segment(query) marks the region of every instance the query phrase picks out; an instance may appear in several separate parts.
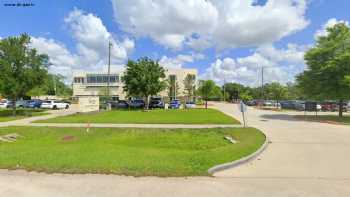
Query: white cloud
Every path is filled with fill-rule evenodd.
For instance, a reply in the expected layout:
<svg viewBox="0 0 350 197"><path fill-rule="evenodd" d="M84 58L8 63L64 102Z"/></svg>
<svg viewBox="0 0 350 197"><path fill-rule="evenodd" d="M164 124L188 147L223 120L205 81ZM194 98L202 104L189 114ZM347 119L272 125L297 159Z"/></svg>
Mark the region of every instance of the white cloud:
<svg viewBox="0 0 350 197"><path fill-rule="evenodd" d="M113 7L116 20L126 32L141 37L149 37L160 44L173 49L180 49L186 45L198 50L202 50L216 44L218 48L227 48L247 46L256 46L277 41L282 38L303 29L309 24L305 17L305 13L307 6L306 0L268 0L265 5L261 6L253 5L255 0L222 0L218 1L214 0L181 0L175 1L153 0L131 0L127 1L119 0L112 0Z"/></svg>
<svg viewBox="0 0 350 197"><path fill-rule="evenodd" d="M294 81L294 76L303 70L305 66L303 56L307 47L305 46L300 46L293 44L289 44L286 49L277 49L271 45L267 45L259 48L250 56L233 59L229 57L222 59L218 59L209 66L201 76L204 79L212 79L218 83L222 84L224 81L241 83L246 85L255 86L260 85L261 81L261 67L264 67L264 74L265 82L277 81L281 83L285 83L290 81Z"/></svg>
<svg viewBox="0 0 350 197"><path fill-rule="evenodd" d="M319 37L323 36L327 36L328 32L327 34L327 28L333 27L335 25L339 23L343 23L347 25L348 27L349 25L349 21L342 20L338 20L335 18L331 18L322 26L323 27L314 34L314 38L317 39Z"/></svg>
<svg viewBox="0 0 350 197"><path fill-rule="evenodd" d="M70 52L63 44L59 43L52 39L48 39L40 37L39 38L33 37L31 39L31 47L35 48L37 49L39 53L47 54L50 58L50 62L53 64L49 67L51 73L56 73L63 74L61 75L68 77L66 78L71 77L71 70L80 66L79 60L80 58L79 57L75 55L70 53Z"/></svg>
<svg viewBox="0 0 350 197"><path fill-rule="evenodd" d="M61 43L52 39L48 39L41 37L32 37L32 41L31 46L37 49L41 53L49 54L51 65L49 71L56 74L57 73L61 74L66 77L67 82L71 81L73 70L97 71L104 70L108 61L108 42L112 42L111 55L111 64L119 65L127 59L128 54L132 52L135 46L134 41L128 38L121 40L119 40L113 37L103 24L100 18L90 13L86 13L75 8L64 20L72 34L72 36L76 42L76 53L71 52Z"/></svg>
<svg viewBox="0 0 350 197"><path fill-rule="evenodd" d="M112 37L111 33L107 31L106 27L103 24L102 20L98 17L90 13L85 13L81 10L77 9L73 9L64 20L70 29L72 33L74 38L78 43L78 52L82 55L88 55L85 53L89 52L94 51L96 56L101 59L108 54L108 42L111 42L113 46L111 50L112 61L117 63L121 62L127 58L127 51L133 49L134 45L133 41L127 39L122 42L120 42Z"/></svg>
<svg viewBox="0 0 350 197"><path fill-rule="evenodd" d="M195 53L188 55L180 54L173 58L165 56L165 55L159 60L159 64L165 67L166 68L181 68L185 65L183 64L194 62L194 61L204 59L204 55L199 53Z"/></svg>

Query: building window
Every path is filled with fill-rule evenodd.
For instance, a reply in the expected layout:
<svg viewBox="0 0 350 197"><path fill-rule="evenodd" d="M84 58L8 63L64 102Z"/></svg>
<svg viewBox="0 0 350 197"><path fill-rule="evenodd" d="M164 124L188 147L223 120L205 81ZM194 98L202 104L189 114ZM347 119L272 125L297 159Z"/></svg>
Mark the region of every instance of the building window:
<svg viewBox="0 0 350 197"><path fill-rule="evenodd" d="M88 75L87 78L87 83L108 83L108 75L102 74L104 75ZM117 75L110 75L109 78L110 83L114 83L119 82L119 76Z"/></svg>
<svg viewBox="0 0 350 197"><path fill-rule="evenodd" d="M74 83L84 83L84 78L79 77L75 77L74 79Z"/></svg>

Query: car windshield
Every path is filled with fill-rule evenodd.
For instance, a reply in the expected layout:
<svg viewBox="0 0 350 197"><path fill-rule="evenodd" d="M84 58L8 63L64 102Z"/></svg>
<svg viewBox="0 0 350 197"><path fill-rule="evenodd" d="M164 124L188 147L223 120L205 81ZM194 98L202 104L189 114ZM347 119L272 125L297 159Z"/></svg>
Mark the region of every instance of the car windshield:
<svg viewBox="0 0 350 197"><path fill-rule="evenodd" d="M48 103L49 104L53 101L43 101L43 103Z"/></svg>

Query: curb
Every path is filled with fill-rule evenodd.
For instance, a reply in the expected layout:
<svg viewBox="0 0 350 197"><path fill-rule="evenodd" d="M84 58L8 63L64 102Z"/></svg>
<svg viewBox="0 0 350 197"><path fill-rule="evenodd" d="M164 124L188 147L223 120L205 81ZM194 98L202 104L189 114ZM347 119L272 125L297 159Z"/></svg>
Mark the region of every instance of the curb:
<svg viewBox="0 0 350 197"><path fill-rule="evenodd" d="M264 143L258 150L251 154L240 159L235 161L222 164L217 165L208 169L208 173L212 175L217 172L231 168L233 168L245 163L246 163L254 159L260 155L267 147L269 143L269 141L266 135L264 133L265 137L265 141Z"/></svg>

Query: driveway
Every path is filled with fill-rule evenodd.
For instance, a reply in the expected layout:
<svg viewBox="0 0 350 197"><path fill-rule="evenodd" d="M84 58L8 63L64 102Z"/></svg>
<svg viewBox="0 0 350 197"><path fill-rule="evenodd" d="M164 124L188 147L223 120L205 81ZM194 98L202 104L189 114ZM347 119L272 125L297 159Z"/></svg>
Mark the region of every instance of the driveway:
<svg viewBox="0 0 350 197"><path fill-rule="evenodd" d="M203 197L224 196L270 197L299 196L311 197L350 196L350 158L350 127L318 123L303 122L292 118L293 113L288 112L284 113L249 109L247 116L249 126L253 126L263 130L272 142L267 148L256 160L238 167L220 172L213 177L162 178L156 177L144 177L140 178L112 175L77 175L49 174L19 171L0 170L0 196L66 196L82 196L86 197L99 196L148 196L152 197L185 196L199 196ZM231 104L216 103L212 106L240 119L240 114L235 105Z"/></svg>

